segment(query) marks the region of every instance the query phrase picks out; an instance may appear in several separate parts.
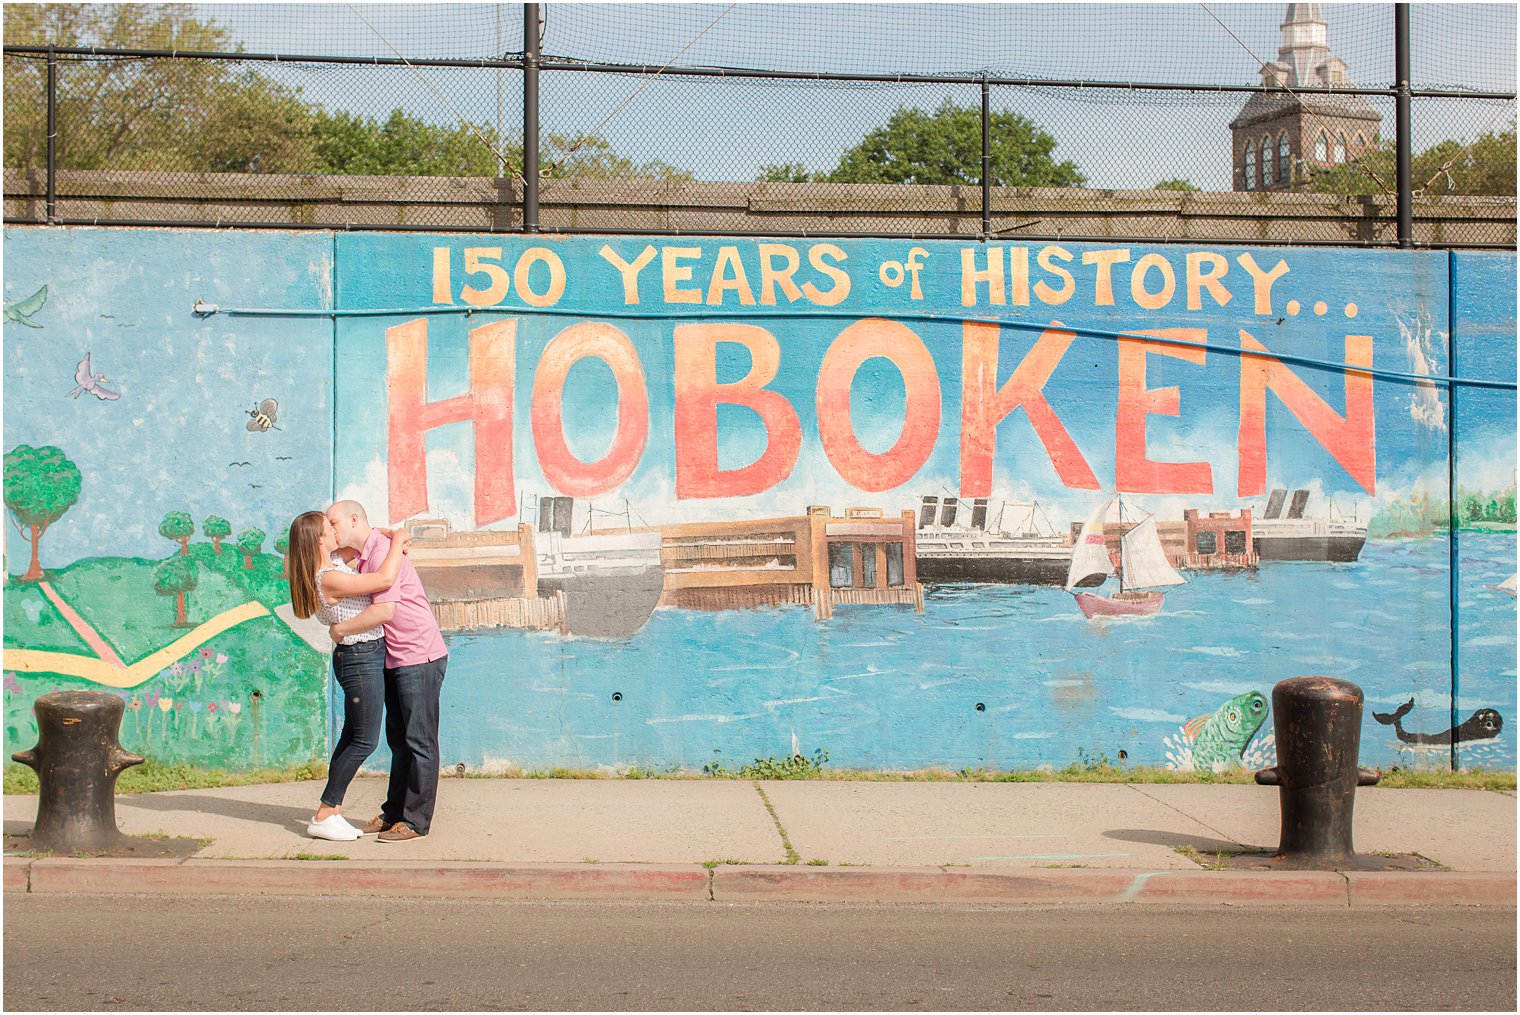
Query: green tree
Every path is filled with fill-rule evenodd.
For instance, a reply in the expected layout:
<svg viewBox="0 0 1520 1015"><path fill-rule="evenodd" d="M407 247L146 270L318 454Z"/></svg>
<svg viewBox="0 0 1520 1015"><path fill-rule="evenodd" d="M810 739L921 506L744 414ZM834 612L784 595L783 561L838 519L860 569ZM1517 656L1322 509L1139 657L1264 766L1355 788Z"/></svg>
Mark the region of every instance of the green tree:
<svg viewBox="0 0 1520 1015"><path fill-rule="evenodd" d="M195 525L190 515L186 512L175 511L167 513L162 520L158 529L160 535L167 539L179 542L181 546L180 553L188 556L188 543L195 533Z"/></svg>
<svg viewBox="0 0 1520 1015"><path fill-rule="evenodd" d="M280 577L287 577L286 562L285 558L289 551L289 526L285 526L276 536L273 543L273 547L277 553L281 555L282 563Z"/></svg>
<svg viewBox="0 0 1520 1015"><path fill-rule="evenodd" d="M218 556L222 553L220 545L222 540L228 538L231 534L231 526L229 521L219 516L211 515L205 518L202 524L202 533L213 542L215 552Z"/></svg>
<svg viewBox="0 0 1520 1015"><path fill-rule="evenodd" d="M1483 519L1483 506L1479 497L1472 493L1468 493L1461 497L1461 516L1469 521L1478 521Z"/></svg>
<svg viewBox="0 0 1520 1015"><path fill-rule="evenodd" d="M30 563L21 580L37 580L43 577L39 552L40 537L79 499L83 478L76 465L56 446L32 447L21 443L6 454L3 459L4 481L4 503L13 525L31 547Z"/></svg>
<svg viewBox="0 0 1520 1015"><path fill-rule="evenodd" d="M396 108L385 121L344 112L313 111L310 129L322 172L345 175L451 176L495 177L499 170L498 159L484 139L495 138L495 128L485 124L435 125ZM617 154L606 141L588 136L549 133L541 144L539 170L544 178L614 179L619 178L690 179L692 174L657 161L638 164ZM523 155L520 144L507 143L499 149L510 170L520 170Z"/></svg>
<svg viewBox="0 0 1520 1015"><path fill-rule="evenodd" d="M872 132L842 156L838 167L826 177L828 182L859 183L976 184L981 180L981 121L979 108L956 105L947 99L934 113L899 107L884 126ZM1053 158L1057 140L1030 120L1008 111L991 114L990 174L993 186L1081 187L1087 179L1070 160L1058 163Z"/></svg>
<svg viewBox="0 0 1520 1015"><path fill-rule="evenodd" d="M1151 189L1187 192L1198 192L1199 188L1189 181L1179 178L1171 178L1157 182Z"/></svg>
<svg viewBox="0 0 1520 1015"><path fill-rule="evenodd" d="M154 568L154 588L156 593L164 597L176 596L176 614L175 627L190 627L187 617L188 594L198 586L198 568L196 562L191 558L175 554L162 562Z"/></svg>
<svg viewBox="0 0 1520 1015"><path fill-rule="evenodd" d="M162 171L314 172L318 167L307 122L311 112L296 92L229 61L166 59L66 60L58 84L58 167L65 169L150 169ZM5 44L177 49L183 51L236 51L224 29L196 17L191 6L183 4L28 4L7 6L4 28ZM4 138L6 167L43 166L46 156L45 64L41 59L7 58L4 80Z"/></svg>
<svg viewBox="0 0 1520 1015"><path fill-rule="evenodd" d="M261 552L266 535L264 531L256 527L248 527L238 534L237 541L237 547L244 556L244 569L252 570L253 566L253 557Z"/></svg>
<svg viewBox="0 0 1520 1015"><path fill-rule="evenodd" d="M1512 196L1516 194L1516 131L1513 126L1504 131L1487 133L1466 146L1454 140L1444 141L1414 156L1412 160L1412 179L1415 190L1427 196L1456 195ZM1350 162L1324 169L1313 169L1307 189L1314 192L1353 195L1394 193L1396 182L1395 162L1396 152L1391 141L1377 148L1362 152Z"/></svg>
<svg viewBox="0 0 1520 1015"><path fill-rule="evenodd" d="M791 183L804 183L818 180L818 174L809 173L805 166L799 163L785 163L783 164L763 164L760 168L757 178L757 182Z"/></svg>

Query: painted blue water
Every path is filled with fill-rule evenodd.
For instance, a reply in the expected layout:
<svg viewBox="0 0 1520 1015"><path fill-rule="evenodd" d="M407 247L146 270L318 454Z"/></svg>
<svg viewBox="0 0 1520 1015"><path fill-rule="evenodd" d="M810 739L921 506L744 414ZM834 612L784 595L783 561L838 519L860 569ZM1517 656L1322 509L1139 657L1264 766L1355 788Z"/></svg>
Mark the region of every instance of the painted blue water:
<svg viewBox="0 0 1520 1015"><path fill-rule="evenodd" d="M1355 564L1275 563L1247 573L1191 573L1188 584L1168 591L1164 611L1151 618L1088 622L1059 588L983 586L930 588L922 615L907 607L839 607L832 621L816 623L807 607L713 613L660 609L634 639L616 644L517 630L448 637L451 658L443 694L443 762L478 767L629 766L696 769L716 760L732 768L761 756L827 750L829 767L914 768L926 766L1024 768L1071 763L1082 752L1132 764L1166 764L1182 723L1249 689L1269 694L1277 680L1321 673L1356 681L1367 695L1360 757L1365 765L1446 766L1449 748L1410 750L1370 715L1415 699L1404 728L1434 734L1451 726L1450 645L1446 539L1371 541ZM1516 600L1482 588L1514 573L1516 545L1514 534L1462 534L1459 545L1462 648L1457 720L1484 706L1499 710L1506 726L1497 740L1459 748L1461 766L1515 766ZM1252 747L1269 746L1270 716ZM388 765L383 749L371 765Z"/></svg>

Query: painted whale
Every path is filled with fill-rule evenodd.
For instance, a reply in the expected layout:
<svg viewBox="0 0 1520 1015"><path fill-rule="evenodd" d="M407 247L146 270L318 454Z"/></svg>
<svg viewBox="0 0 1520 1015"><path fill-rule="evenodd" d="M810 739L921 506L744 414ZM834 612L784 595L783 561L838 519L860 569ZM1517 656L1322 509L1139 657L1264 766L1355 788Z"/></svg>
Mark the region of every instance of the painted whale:
<svg viewBox="0 0 1520 1015"><path fill-rule="evenodd" d="M1402 726L1401 720L1412 710L1414 699L1412 698L1390 714L1372 712L1374 720L1385 725L1392 725L1399 740L1406 743L1428 745L1447 745L1456 742L1468 742L1492 739L1498 736L1503 726L1502 716L1492 708L1480 709L1460 725L1437 734L1408 733Z"/></svg>

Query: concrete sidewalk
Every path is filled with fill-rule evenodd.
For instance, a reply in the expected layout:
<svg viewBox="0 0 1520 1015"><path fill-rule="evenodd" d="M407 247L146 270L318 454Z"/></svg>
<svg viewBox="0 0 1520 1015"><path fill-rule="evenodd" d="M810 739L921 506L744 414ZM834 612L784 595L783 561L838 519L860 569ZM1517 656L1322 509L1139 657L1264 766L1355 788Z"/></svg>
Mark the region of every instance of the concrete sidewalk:
<svg viewBox="0 0 1520 1015"><path fill-rule="evenodd" d="M1513 794L1477 791L1364 788L1356 796L1354 839L1358 853L1417 853L1434 870L1358 873L1207 870L1178 851L1273 850L1279 834L1278 792L1260 786L1031 783L753 782L717 780L532 780L444 779L432 834L407 843L333 842L308 839L303 830L322 786L317 783L290 783L118 796L117 820L125 833L211 840L186 860L6 857L6 890L480 896L532 898L639 898L1041 902L1152 901L1306 902L1336 905L1406 903L1516 904L1516 800ZM378 812L386 781L362 777L351 786L344 812L357 823ZM36 796L6 796L5 833L28 831L36 815Z"/></svg>

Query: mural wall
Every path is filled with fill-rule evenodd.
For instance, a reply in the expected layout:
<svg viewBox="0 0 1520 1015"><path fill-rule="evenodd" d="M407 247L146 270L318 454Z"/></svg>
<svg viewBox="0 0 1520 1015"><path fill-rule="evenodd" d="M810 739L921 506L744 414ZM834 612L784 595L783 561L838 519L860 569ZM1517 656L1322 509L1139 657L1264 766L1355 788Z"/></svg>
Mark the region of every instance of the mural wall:
<svg viewBox="0 0 1520 1015"><path fill-rule="evenodd" d="M240 766L321 755L329 731L321 639L293 629L271 540L298 511L352 496L380 523L404 524L451 651L441 735L447 765L693 768L798 752L847 768L1030 768L1088 758L1183 768L1271 764L1270 688L1281 678L1319 672L1355 680L1367 694L1362 763L1427 767L1515 765L1515 258L1505 255L952 242L328 235L8 229L6 290L7 738L27 739L31 699L55 686L108 686L129 699L124 744L156 755ZM1458 375L1502 382L1489 389L1430 384L1455 364ZM1461 532L1447 538L1453 495Z"/></svg>

